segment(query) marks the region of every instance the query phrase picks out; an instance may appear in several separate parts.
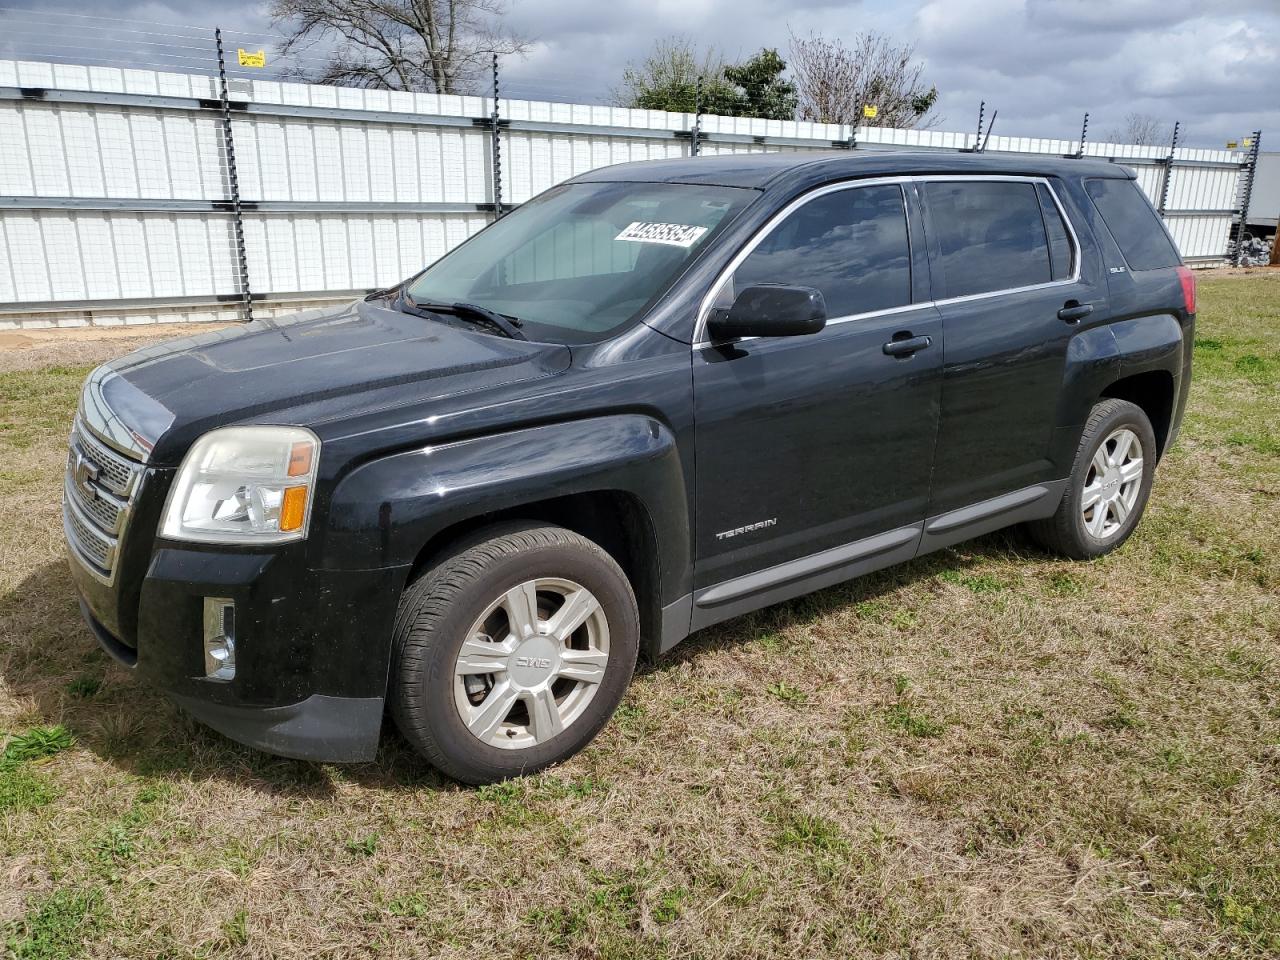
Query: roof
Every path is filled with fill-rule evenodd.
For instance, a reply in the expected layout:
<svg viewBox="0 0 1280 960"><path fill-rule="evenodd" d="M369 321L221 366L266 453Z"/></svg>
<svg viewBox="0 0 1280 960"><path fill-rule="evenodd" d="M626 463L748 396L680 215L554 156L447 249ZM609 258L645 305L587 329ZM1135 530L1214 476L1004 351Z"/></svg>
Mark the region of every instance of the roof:
<svg viewBox="0 0 1280 960"><path fill-rule="evenodd" d="M1008 174L1072 177L1088 176L1118 178L1133 177L1132 172L1115 163L1093 159L1078 159L1036 154L967 153L944 151L837 150L806 153L763 153L707 156L626 163L598 168L574 178L578 182L666 182L764 189L777 181L803 171L807 178L819 174L832 180L874 176L896 176L927 173Z"/></svg>

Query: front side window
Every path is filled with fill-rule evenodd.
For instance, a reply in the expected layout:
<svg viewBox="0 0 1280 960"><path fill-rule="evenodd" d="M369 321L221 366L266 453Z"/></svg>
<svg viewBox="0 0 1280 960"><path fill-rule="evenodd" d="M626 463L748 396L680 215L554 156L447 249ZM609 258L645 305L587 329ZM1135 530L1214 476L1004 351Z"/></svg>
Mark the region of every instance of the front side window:
<svg viewBox="0 0 1280 960"><path fill-rule="evenodd" d="M911 279L907 221L902 190L897 184L850 188L819 196L797 209L765 236L733 273L732 294L752 285L773 283L815 287L823 293L829 317L836 318L904 306L911 302Z"/></svg>
<svg viewBox="0 0 1280 960"><path fill-rule="evenodd" d="M1049 282L1054 278L1045 226L1035 182L973 181L933 181L926 184L926 197L940 256L941 299L973 295Z"/></svg>
<svg viewBox="0 0 1280 960"><path fill-rule="evenodd" d="M522 330L533 340L579 344L602 339L629 326L665 291L699 252L759 193L753 189L661 183L623 182L567 184L553 189L528 202L437 261L408 285L407 297L417 305L472 303L523 322Z"/></svg>

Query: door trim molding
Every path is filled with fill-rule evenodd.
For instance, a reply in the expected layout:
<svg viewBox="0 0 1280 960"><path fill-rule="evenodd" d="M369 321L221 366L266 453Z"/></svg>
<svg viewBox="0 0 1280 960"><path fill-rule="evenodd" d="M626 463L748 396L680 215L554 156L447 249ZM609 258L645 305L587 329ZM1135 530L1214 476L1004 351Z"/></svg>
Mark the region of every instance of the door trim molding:
<svg viewBox="0 0 1280 960"><path fill-rule="evenodd" d="M974 523L995 515L1007 512L1037 501L1049 495L1051 491L1047 485L1038 484L1007 493L999 496L938 515L927 520L925 526L925 531L930 534L942 534Z"/></svg>
<svg viewBox="0 0 1280 960"><path fill-rule="evenodd" d="M777 586L806 578L852 562L892 550L918 538L921 531L921 524L913 524L812 554L727 581L697 592L695 602L698 607L715 606Z"/></svg>
<svg viewBox="0 0 1280 960"><path fill-rule="evenodd" d="M779 564L696 591L691 598L683 597L672 608L674 614L661 639L660 652L664 652L680 641L685 612L689 610L688 633L767 606L820 590L1020 522L1051 516L1055 512L1070 480L1064 479L1039 483L908 525Z"/></svg>
<svg viewBox="0 0 1280 960"><path fill-rule="evenodd" d="M983 501L927 518L925 522L919 553L923 554L1021 522L1052 516L1065 493L1069 480L1065 479L1048 481L1015 490Z"/></svg>

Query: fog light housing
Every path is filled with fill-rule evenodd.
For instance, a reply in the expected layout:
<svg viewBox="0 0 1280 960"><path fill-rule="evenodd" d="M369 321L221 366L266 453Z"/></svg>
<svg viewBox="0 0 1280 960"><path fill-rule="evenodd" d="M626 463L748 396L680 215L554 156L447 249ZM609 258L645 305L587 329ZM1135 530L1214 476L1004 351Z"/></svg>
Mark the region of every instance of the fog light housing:
<svg viewBox="0 0 1280 960"><path fill-rule="evenodd" d="M220 680L231 680L235 674L235 618L233 601L223 598L205 598L203 619L204 629L204 663L207 677Z"/></svg>

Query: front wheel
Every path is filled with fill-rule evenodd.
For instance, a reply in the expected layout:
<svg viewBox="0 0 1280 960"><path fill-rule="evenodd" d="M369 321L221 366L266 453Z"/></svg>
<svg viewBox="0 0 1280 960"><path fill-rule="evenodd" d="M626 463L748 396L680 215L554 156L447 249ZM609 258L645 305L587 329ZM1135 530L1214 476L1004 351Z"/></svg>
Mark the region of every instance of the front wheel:
<svg viewBox="0 0 1280 960"><path fill-rule="evenodd" d="M1136 527L1146 507L1154 477L1157 444L1149 419L1140 407L1127 401L1107 398L1094 406L1083 431L1068 486L1054 516L1027 525L1034 539L1048 549L1074 559L1092 559L1110 552L1126 541Z"/></svg>
<svg viewBox="0 0 1280 960"><path fill-rule="evenodd" d="M488 531L433 567L407 589L395 623L391 710L399 729L411 744L444 773L467 783L487 783L531 773L571 757L599 732L620 702L633 673L639 645L638 611L630 583L611 556L588 539L560 527L520 525Z"/></svg>

